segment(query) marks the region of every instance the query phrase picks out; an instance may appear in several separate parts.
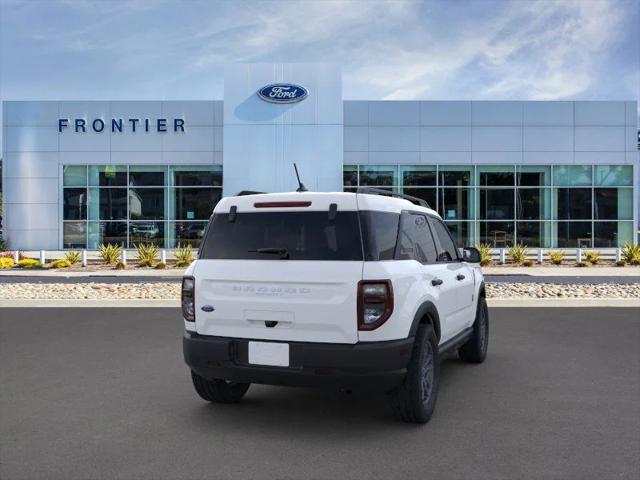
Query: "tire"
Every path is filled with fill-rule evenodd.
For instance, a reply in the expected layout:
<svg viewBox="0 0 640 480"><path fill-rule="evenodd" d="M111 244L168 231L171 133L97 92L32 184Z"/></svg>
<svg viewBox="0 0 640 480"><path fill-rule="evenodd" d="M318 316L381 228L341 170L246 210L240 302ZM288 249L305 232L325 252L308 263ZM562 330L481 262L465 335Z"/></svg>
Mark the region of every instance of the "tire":
<svg viewBox="0 0 640 480"><path fill-rule="evenodd" d="M194 387L199 396L205 400L216 403L226 403L224 404L238 403L243 397L247 391L250 385L249 383L236 383L218 379L208 380L191 371L191 376Z"/></svg>
<svg viewBox="0 0 640 480"><path fill-rule="evenodd" d="M423 324L418 330L415 341L405 380L399 388L389 393L390 404L395 417L400 420L409 423L425 424L429 421L434 411L438 392L439 378L438 342L432 326Z"/></svg>
<svg viewBox="0 0 640 480"><path fill-rule="evenodd" d="M461 346L458 350L459 357L462 361L470 363L482 363L485 359L487 354L489 333L489 319L487 303L485 297L480 297L478 303L476 317L473 327L473 331L472 335L466 343Z"/></svg>

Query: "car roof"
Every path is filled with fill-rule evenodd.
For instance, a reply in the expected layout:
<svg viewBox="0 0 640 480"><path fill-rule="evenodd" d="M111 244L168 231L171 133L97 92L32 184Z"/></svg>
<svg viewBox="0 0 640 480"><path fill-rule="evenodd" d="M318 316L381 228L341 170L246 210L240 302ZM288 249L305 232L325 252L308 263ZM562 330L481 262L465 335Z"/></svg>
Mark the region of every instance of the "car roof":
<svg viewBox="0 0 640 480"><path fill-rule="evenodd" d="M227 213L234 205L237 212L260 211L327 211L333 202L338 205L338 210L369 210L399 213L405 210L418 211L438 217L436 210L417 205L406 199L377 194L348 192L307 192L291 192L244 194L240 196L224 197L218 203L215 208L214 213Z"/></svg>

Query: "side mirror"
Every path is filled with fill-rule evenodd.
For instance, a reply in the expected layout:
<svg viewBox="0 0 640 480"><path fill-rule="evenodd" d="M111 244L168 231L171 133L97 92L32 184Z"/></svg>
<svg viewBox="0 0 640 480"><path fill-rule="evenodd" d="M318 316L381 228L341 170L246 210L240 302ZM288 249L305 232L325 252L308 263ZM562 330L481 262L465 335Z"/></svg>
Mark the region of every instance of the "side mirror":
<svg viewBox="0 0 640 480"><path fill-rule="evenodd" d="M470 263L480 263L481 259L481 255L478 249L474 247L464 247L462 250L463 261Z"/></svg>

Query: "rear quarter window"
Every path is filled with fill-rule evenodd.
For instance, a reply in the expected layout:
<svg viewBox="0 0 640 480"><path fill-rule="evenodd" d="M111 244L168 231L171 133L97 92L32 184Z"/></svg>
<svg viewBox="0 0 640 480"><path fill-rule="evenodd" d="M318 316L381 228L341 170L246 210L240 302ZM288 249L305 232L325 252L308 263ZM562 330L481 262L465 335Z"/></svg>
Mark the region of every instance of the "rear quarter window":
<svg viewBox="0 0 640 480"><path fill-rule="evenodd" d="M269 260L315 260L336 261L363 260L363 255L361 238L357 211L338 211L334 219L330 221L328 212L320 211L296 212L249 212L236 214L234 220L230 221L228 213L215 214L208 229L203 244L200 259Z"/></svg>
<svg viewBox="0 0 640 480"><path fill-rule="evenodd" d="M360 220L362 229L364 253L366 261L372 261L393 260L397 240L400 215L397 213L374 211L360 211Z"/></svg>

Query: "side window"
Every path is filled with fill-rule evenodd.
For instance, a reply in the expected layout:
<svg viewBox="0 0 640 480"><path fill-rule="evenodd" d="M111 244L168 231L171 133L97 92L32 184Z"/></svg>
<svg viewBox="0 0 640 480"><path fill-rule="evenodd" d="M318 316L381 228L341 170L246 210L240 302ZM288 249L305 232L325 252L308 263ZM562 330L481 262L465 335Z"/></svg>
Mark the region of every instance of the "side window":
<svg viewBox="0 0 640 480"><path fill-rule="evenodd" d="M435 236L437 237L438 243L437 261L442 262L446 262L458 260L458 252L455 243L454 243L450 234L443 222L435 218L431 218L431 223Z"/></svg>
<svg viewBox="0 0 640 480"><path fill-rule="evenodd" d="M373 211L360 211L359 216L361 224L365 257L365 261L374 261L393 260L396 244L399 224L400 214L387 212Z"/></svg>
<svg viewBox="0 0 640 480"><path fill-rule="evenodd" d="M424 215L407 213L403 213L401 220L401 224L398 242L398 260L404 260L413 259L421 263L434 263L436 260L436 248L427 219Z"/></svg>

